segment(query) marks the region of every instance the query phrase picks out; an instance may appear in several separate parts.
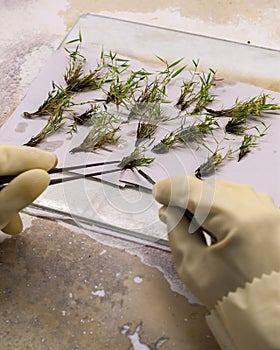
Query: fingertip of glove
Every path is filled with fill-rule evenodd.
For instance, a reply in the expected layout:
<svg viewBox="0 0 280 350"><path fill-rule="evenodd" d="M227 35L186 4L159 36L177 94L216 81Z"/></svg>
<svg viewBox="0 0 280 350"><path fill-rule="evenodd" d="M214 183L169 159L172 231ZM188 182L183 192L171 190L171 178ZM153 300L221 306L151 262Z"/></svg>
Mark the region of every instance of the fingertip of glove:
<svg viewBox="0 0 280 350"><path fill-rule="evenodd" d="M30 153L35 155L36 154L41 163L40 165L39 162L37 168L42 169L49 170L55 168L58 162L58 159L56 154L54 153L39 149L34 149L33 147L29 147L31 148Z"/></svg>
<svg viewBox="0 0 280 350"><path fill-rule="evenodd" d="M54 153L28 146L8 145L0 145L0 151L1 175L16 175L21 173L30 169L43 169L47 171L57 166L58 161L57 157Z"/></svg>
<svg viewBox="0 0 280 350"><path fill-rule="evenodd" d="M179 204L177 203L182 194L184 195L186 191L185 188L188 187L189 179L191 179L187 176L172 176L172 177L162 180L155 184L153 190L153 195L156 200L160 203L166 205L170 204L175 205Z"/></svg>
<svg viewBox="0 0 280 350"><path fill-rule="evenodd" d="M56 167L57 163L58 163L58 159L55 153L40 149L29 146L18 146L18 150L22 150L29 161L34 163L30 165L30 169L37 169L35 168L49 170Z"/></svg>
<svg viewBox="0 0 280 350"><path fill-rule="evenodd" d="M53 155L53 160L52 169L56 167L58 162L58 157L55 155L57 154L51 153L52 157Z"/></svg>
<svg viewBox="0 0 280 350"><path fill-rule="evenodd" d="M152 193L152 194L155 199L157 199L157 183L153 186Z"/></svg>
<svg viewBox="0 0 280 350"><path fill-rule="evenodd" d="M33 169L23 173L26 175L26 179L28 183L29 190L33 193L34 192L33 196L37 196L46 189L50 182L50 176L48 172L42 169ZM33 180L33 186L29 186L31 185L30 179L32 178Z"/></svg>
<svg viewBox="0 0 280 350"><path fill-rule="evenodd" d="M166 207L164 206L160 208L158 213L159 217L159 218L162 222L166 224Z"/></svg>
<svg viewBox="0 0 280 350"><path fill-rule="evenodd" d="M165 203L166 201L166 191L170 188L172 179L171 178L167 178L165 179L160 181L153 186L152 194L156 201L157 201L162 204L167 204Z"/></svg>
<svg viewBox="0 0 280 350"><path fill-rule="evenodd" d="M27 203L32 201L40 195L48 186L50 182L50 175L45 170L41 169L33 169L25 172L16 177L2 192L5 193L16 200L26 201Z"/></svg>
<svg viewBox="0 0 280 350"><path fill-rule="evenodd" d="M2 232L3 232L9 235L16 235L22 232L23 228L23 224L19 214L15 214L7 225L3 228L2 227Z"/></svg>

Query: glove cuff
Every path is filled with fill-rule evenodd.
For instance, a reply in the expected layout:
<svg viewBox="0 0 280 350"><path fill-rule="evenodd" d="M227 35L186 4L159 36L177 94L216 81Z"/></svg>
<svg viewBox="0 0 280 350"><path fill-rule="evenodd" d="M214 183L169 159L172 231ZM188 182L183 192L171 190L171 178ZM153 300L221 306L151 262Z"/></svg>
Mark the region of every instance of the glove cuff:
<svg viewBox="0 0 280 350"><path fill-rule="evenodd" d="M264 275L260 278L255 278L251 283L247 283L244 288L238 288L235 292L231 292L221 300L206 318L206 322L223 350L246 350L250 349L259 350L267 349L265 350L280 349L280 272L273 271L270 275Z"/></svg>

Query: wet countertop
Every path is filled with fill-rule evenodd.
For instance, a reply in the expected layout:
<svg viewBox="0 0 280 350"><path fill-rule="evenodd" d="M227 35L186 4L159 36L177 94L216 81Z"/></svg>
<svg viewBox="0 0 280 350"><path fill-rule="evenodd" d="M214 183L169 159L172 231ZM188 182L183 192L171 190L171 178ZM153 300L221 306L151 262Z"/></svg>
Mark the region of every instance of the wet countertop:
<svg viewBox="0 0 280 350"><path fill-rule="evenodd" d="M185 288L176 274L170 253L165 250L123 240L115 237L87 231L57 219L47 218L25 212L23 216L25 228L22 234L14 237L3 236L0 248L0 295L1 301L0 324L0 349L54 349L85 350L89 349L176 350L219 350L204 320L207 310ZM240 0L224 1L143 1L134 3L130 1L78 1L30 0L26 1L0 1L0 74L0 126L4 123L20 102L32 81L81 14L91 12L141 22L159 25L241 42L247 45L257 45L275 49L280 48L280 12L277 1L253 1L249 3Z"/></svg>

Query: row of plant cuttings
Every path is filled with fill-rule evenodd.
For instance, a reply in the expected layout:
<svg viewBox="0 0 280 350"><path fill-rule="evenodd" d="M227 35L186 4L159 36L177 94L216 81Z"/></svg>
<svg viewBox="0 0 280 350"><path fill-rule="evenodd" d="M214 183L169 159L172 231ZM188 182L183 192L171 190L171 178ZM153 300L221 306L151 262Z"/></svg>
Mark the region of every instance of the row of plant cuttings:
<svg viewBox="0 0 280 350"><path fill-rule="evenodd" d="M238 113L229 120L224 128L227 133L234 133L238 135L244 134L242 142L240 147L234 151L230 150L223 156L218 151L218 147L196 171L195 174L199 178L211 175L214 172L223 164L226 159L230 159L238 151L238 160L242 159L248 153L257 145L257 140L265 135L266 128L264 123L260 120L264 127L262 132L255 126L250 125L249 121L256 117L255 113L248 113L246 118L243 118L244 114ZM203 121L199 121L188 125L182 125L176 129L170 132L159 142L153 146L152 151L156 153L164 153L168 152L170 148L186 145L193 144L197 147L201 145L208 148L205 142L206 135L212 135L215 130L220 128L218 122L217 111L211 111L211 113L205 117ZM121 127L120 120L114 115L109 113L105 110L100 112L97 107L91 109L91 113L96 114L96 117L92 119L92 126L83 142L77 147L70 151L74 152L94 152L101 148L108 149L109 145L116 144L120 138L117 134ZM150 111L146 112L142 115L146 117L150 113L150 118L145 118L141 118L137 125L135 150L125 161L126 165L126 169L138 166L148 165L153 162L153 158L148 158L143 155L144 150L143 147L138 147L143 141L153 138L159 125L157 122L159 120L163 121L169 118L164 119L161 114L159 105L148 105ZM246 108L246 110L252 111L245 102L242 104L238 103L238 110ZM250 105L257 105L256 101L263 100L263 95L258 98L251 100ZM255 134L246 134L250 129L254 129L258 132ZM235 122L238 128L232 129ZM241 122L238 118L242 115Z"/></svg>
<svg viewBox="0 0 280 350"><path fill-rule="evenodd" d="M77 131L77 125L82 124L94 117L95 124L82 144L72 151L94 151L107 145L116 143L119 138L116 134L121 126L115 126L116 122L115 117L107 112L106 107L100 113L98 105L92 103L93 102L114 103L118 106L122 104L130 110L128 121L136 116L140 117L137 129L137 143L153 136L159 124L169 119L161 113L160 104L167 102L166 88L169 82L185 70L185 66L175 69L180 64L182 59L176 61L170 64L162 58L158 58L165 64L165 69L159 73L151 83L148 78L153 74L145 71L132 72L124 81L119 78L129 67L128 60L120 58L116 54L111 52L107 55L101 52L100 61L95 69L86 74L84 72L85 57L80 54L80 47L81 39L73 52L66 49L69 54L69 64L64 75L66 85L65 89L53 83L53 89L48 94L47 98L35 113L24 113L25 117L49 115L49 121L39 134L34 136L27 144L35 145L51 133L57 130L64 124L65 112L72 117L73 122L70 127L69 133ZM218 126L217 119L224 117L229 118L226 128L226 132L244 136L240 150L239 160L255 146L258 138L264 136L263 132L256 135L244 134L248 128L248 121L260 116L263 111L279 110L278 104L267 103L268 95L263 94L243 102L237 100L231 108L218 110L208 109L208 104L214 100L214 96L209 91L215 82L215 72L211 68L208 74L198 73L198 62L194 62L194 68L191 72L191 78L183 83L179 97L175 105L180 111L177 117L183 117L180 113L187 110L186 115L206 113L204 122L185 127L181 126L164 137L152 150L157 153L165 153L170 148L179 144L194 143L203 143L204 136ZM74 104L71 99L75 94L86 91L100 89L105 83L109 83L109 89L105 91L107 99L96 101L84 101L91 104L90 108L78 116L73 110ZM225 159L231 157L233 152L228 152L224 157L216 150L211 154L203 167L204 171L200 169L196 172L198 177L212 172L207 168L216 170Z"/></svg>
<svg viewBox="0 0 280 350"><path fill-rule="evenodd" d="M34 146L50 134L61 128L64 124L66 118L73 120L69 133L77 132L77 125L82 124L92 117L92 108L79 115L75 112L75 106L83 104L94 105L98 103L108 104L113 102L117 107L121 105L129 110L128 121L137 115L142 105L168 103L167 96L167 85L185 70L186 66L179 66L183 59L176 60L170 64L165 60L159 57L158 58L165 67L162 71L155 73L148 72L144 69L130 72L127 77L128 69L130 65L128 60L120 57L111 51L106 55L102 49L100 59L95 68L85 73L86 59L80 52L82 39L80 35L79 39L74 40L68 43L78 42L74 51L65 48L69 56L69 62L64 74L65 88L52 82L52 88L44 102L33 112L24 112L24 117L31 118L41 116L49 116L48 122L42 130L28 141L27 145ZM198 62L194 62L194 69L189 71L191 75L189 80L183 82L178 100L175 105L181 112L187 110L189 114L196 114L201 112L206 105L213 101L214 97L209 91L216 82L215 71L210 69L208 74L198 72ZM100 90L105 94L105 99L95 99L78 103L73 102L73 97L78 93ZM126 78L122 79L125 74Z"/></svg>
<svg viewBox="0 0 280 350"><path fill-rule="evenodd" d="M116 133L120 130L123 119L116 114L109 113L106 109L100 110L99 106L94 105L76 119L75 123L82 124L87 120L91 128L83 143L74 152L83 151L95 151L99 148L104 148L106 144L114 144L118 141L119 137L115 137ZM154 146L152 150L156 153L166 153L171 148L180 144L193 143L200 144L206 135L212 133L216 128L220 128L218 121L220 116L217 117L221 111L208 110L206 116L203 121L200 120L189 125L182 125L168 133L161 141ZM161 105L157 104L140 105L137 112L139 119L136 132L136 145L140 143L144 140L153 138L159 126L172 119L167 113L162 112ZM256 117L257 106L265 100L263 95L251 100L250 103L237 103L235 108L227 109L232 116L228 121L225 127L225 132L237 135L242 135L253 126L248 126L249 121ZM180 116L182 122L189 124L189 119L187 114ZM76 127L73 123L71 128Z"/></svg>
<svg viewBox="0 0 280 350"><path fill-rule="evenodd" d="M210 154L206 160L195 171L194 175L201 179L214 174L225 162L227 160L234 159L237 152L239 162L244 156L250 152L252 148L257 146L258 139L264 136L267 128L266 126L262 132L257 129L257 134L245 134L242 139L241 145L235 149L228 148L227 152L223 154L221 152L223 148L221 147L222 141L217 144L215 151L211 151L209 147L204 143L202 143L198 146L205 146L210 152ZM142 176L148 181L153 184L155 182L144 171L143 169L138 170L138 167L148 166L153 163L155 158L146 156L146 153L150 150L153 140L149 142L148 147L146 146L147 142L136 145L132 153L124 157L117 166L123 170L128 169L134 170L135 168L139 173ZM78 147L73 149L72 152L84 151L87 146L87 142L89 142L90 133L83 143ZM118 137L114 138L114 142L118 142ZM89 147L92 147L91 142ZM188 127L192 129L192 126Z"/></svg>
<svg viewBox="0 0 280 350"><path fill-rule="evenodd" d="M169 133L157 143L156 140L156 132L158 124L150 124L143 121L138 123L136 134L135 151L130 155L125 157L126 169L132 167L149 165L153 162L154 158L146 157L145 154L148 150L157 153L167 153L171 148L189 146L197 148L205 147L210 153L206 161L195 171L195 175L200 178L212 175L227 160L236 158L236 153L238 162L255 147L257 146L260 138L264 137L268 128L262 120L258 120L261 127L251 123L247 120L242 130L244 134L239 133L232 141L228 135L227 127L232 120L228 121L225 128L221 128L217 121L217 118L209 115L202 120L198 119L195 122L184 124ZM72 153L81 152L94 152L101 148L110 151L109 146L115 144L119 141L120 137L118 133L120 126L119 120L114 115L104 112L97 117L93 119L93 125L83 142L78 146L71 150ZM234 141L235 142L241 139L240 146L232 150L231 145L227 152L222 155L223 146L222 144L226 139L227 142ZM222 141L218 142L215 136L215 132L223 130L224 134ZM210 146L211 140L216 142L216 147L214 151L211 151ZM144 146L148 143L148 147Z"/></svg>

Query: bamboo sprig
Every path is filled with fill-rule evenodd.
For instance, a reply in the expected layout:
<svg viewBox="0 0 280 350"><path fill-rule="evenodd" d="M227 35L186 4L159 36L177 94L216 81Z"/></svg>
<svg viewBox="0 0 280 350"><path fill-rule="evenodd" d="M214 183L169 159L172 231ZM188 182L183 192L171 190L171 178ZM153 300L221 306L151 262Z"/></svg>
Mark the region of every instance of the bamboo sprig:
<svg viewBox="0 0 280 350"><path fill-rule="evenodd" d="M126 82L121 79L121 75L129 69L130 65L129 60L119 57L116 52L109 51L109 53L104 55L104 60L106 67L108 71L108 81L110 84L109 91L104 90L106 96L105 103L111 103L109 102L115 103L118 107L122 102L123 100L129 92L129 86L131 82L130 80L131 76L127 80Z"/></svg>
<svg viewBox="0 0 280 350"><path fill-rule="evenodd" d="M108 91L105 92L107 96L106 103L111 103L109 102L115 103L118 107L122 102L126 106L126 101L131 99L140 86L140 82L144 79L146 74L145 71L139 70L141 71L131 72L129 76L126 80L121 80L120 75L116 75L114 80L112 80Z"/></svg>
<svg viewBox="0 0 280 350"><path fill-rule="evenodd" d="M145 158L145 153L147 150L147 148L143 146L137 146L132 153L127 156L124 157L118 165L120 168L125 169L132 169L136 167L150 165L154 160L154 158L146 157Z"/></svg>
<svg viewBox="0 0 280 350"><path fill-rule="evenodd" d="M182 66L175 70L175 67L179 65L183 59L180 59L169 64L169 62L158 56L156 56L165 66L163 70L158 72L152 82L148 79L151 73L144 70L139 71L138 74L142 74L142 78L141 80L145 79L145 83L144 86L141 86L141 91L138 87L132 91L134 92L130 95L126 104L130 107L130 113L128 118L128 122L132 117L141 115L143 110L147 104L152 104L165 103L167 98L166 89L169 82L177 76L184 70L186 66Z"/></svg>
<svg viewBox="0 0 280 350"><path fill-rule="evenodd" d="M136 100L134 101L138 104L158 103L163 101L162 100L166 97L165 91L162 90L160 84L161 84L157 77L151 82L147 79L146 78L146 83L140 94Z"/></svg>
<svg viewBox="0 0 280 350"><path fill-rule="evenodd" d="M25 112L23 113L24 117L30 118L34 116L53 115L55 115L59 110L60 112L63 108L67 109L70 105L70 95L60 86L52 82L52 90L48 92L48 96L46 100L42 103L36 111L32 112Z"/></svg>
<svg viewBox="0 0 280 350"><path fill-rule="evenodd" d="M210 94L210 89L212 88L216 81L216 71L210 68L209 69L209 73L207 74L203 73L199 75L200 83L201 84L200 89L197 95L197 98L195 102L195 107L191 113L193 114L200 113L204 108L206 106L214 100L214 95Z"/></svg>
<svg viewBox="0 0 280 350"><path fill-rule="evenodd" d="M181 66L177 68L183 60L184 58L179 59L171 63L167 63L169 62L159 56L155 56L164 64L165 68L159 72L157 76L160 83L160 88L163 94L166 95L166 90L167 86L171 81L173 79L179 75L185 70L186 66L186 65Z"/></svg>
<svg viewBox="0 0 280 350"><path fill-rule="evenodd" d="M71 112L70 107L74 105L70 100L75 93L98 89L104 81L105 76L101 75L101 71L104 65L103 50L101 54L101 62L95 70L85 74L83 66L86 59L80 52L80 47L82 40L81 32L79 34L79 38L66 43L68 44L78 42L75 49L71 52L66 46L65 49L69 56L69 64L64 75L65 82L67 84L65 88L58 85L54 82L52 82L52 90L48 92L48 96L35 112L30 113L28 112L24 112L24 117L30 118L36 116L48 115L49 118L47 123L39 133L31 138L26 144L34 146L43 140L48 135L56 131L64 125L64 112ZM73 112L74 120L69 131L71 133L77 131L77 120ZM79 117L80 120L85 119L89 112Z"/></svg>
<svg viewBox="0 0 280 350"><path fill-rule="evenodd" d="M136 145L137 145L146 139L150 139L154 134L158 126L159 125L143 121L141 122L139 122L137 127L136 136L137 140L136 141Z"/></svg>
<svg viewBox="0 0 280 350"><path fill-rule="evenodd" d="M101 73L102 69L102 66L98 66L95 70L90 70L88 74L84 74L84 65L82 61L76 62L71 62L65 73L64 78L67 85L66 90L71 93L83 92L87 91L96 90L100 88L106 79L106 75Z"/></svg>
<svg viewBox="0 0 280 350"><path fill-rule="evenodd" d="M182 73L187 66L182 66L175 70L175 67L181 63L183 59L180 59L169 64L166 60L158 56L157 57L165 66L165 68L157 74L152 82L148 79L151 73L145 71L145 84L141 88L140 94L137 96L134 94L140 92L136 89L132 95L131 101L128 101L130 105L130 113L128 119L129 121L132 117L142 115L142 110L145 109L145 105L154 103L156 104L168 102L166 100L167 96L166 92L166 88L169 82L177 76Z"/></svg>
<svg viewBox="0 0 280 350"><path fill-rule="evenodd" d="M152 151L156 153L162 153L160 154L166 153L170 150L169 149L177 145L185 145L188 143L193 143L200 144L203 140L203 135L199 130L195 124L184 127L182 126L166 135L161 141L152 148Z"/></svg>
<svg viewBox="0 0 280 350"><path fill-rule="evenodd" d="M143 107L141 112L142 114L140 121L138 122L136 136L136 146L140 143L144 141L146 139L151 139L154 134L156 131L160 123L163 123L169 119L168 116L163 113L161 109L161 105L159 104L148 104L144 106Z"/></svg>
<svg viewBox="0 0 280 350"><path fill-rule="evenodd" d="M79 42L74 51L69 51L66 47L65 50L69 53L70 65L66 71L65 76L66 83L69 83L66 88L61 87L54 82L52 82L52 90L48 92L48 96L35 112L30 113L28 112L24 112L24 117L30 118L36 116L41 116L48 115L49 117L47 123L39 133L31 138L26 144L27 145L34 146L40 142L48 135L56 131L61 128L64 124L64 118L63 114L67 111L70 111L71 104L71 98L73 94L72 87L73 89L74 80L81 76L82 72L82 61L86 59L80 54L80 44L82 40L80 33L79 38L68 43L68 44L77 41Z"/></svg>
<svg viewBox="0 0 280 350"><path fill-rule="evenodd" d="M205 106L206 106L214 100L214 95L210 94L210 90L214 85L216 81L216 71L210 68L208 74L198 72L199 61L193 61L194 69L191 73L191 77L188 81L184 81L181 89L180 95L175 106L179 108L182 112L191 108L189 112L191 114L196 114L201 112Z"/></svg>
<svg viewBox="0 0 280 350"><path fill-rule="evenodd" d="M147 72L144 68L137 71L131 71L129 75L125 80L120 77L127 71L130 66L129 61L123 58L118 57L117 54L110 51L106 56L108 62L106 64L110 73L110 86L109 91L105 92L107 96L106 103L112 102L119 106L125 99L127 104L132 97L136 92L139 86L140 81L146 79L151 73Z"/></svg>
<svg viewBox="0 0 280 350"><path fill-rule="evenodd" d="M240 148L239 146L239 150L238 161L239 161L246 155L250 152L251 152L251 148L256 147L257 145L257 136L252 134L245 134L242 141Z"/></svg>
<svg viewBox="0 0 280 350"><path fill-rule="evenodd" d="M232 158L234 152L230 149L223 155L217 150L215 150L212 154L208 156L207 160L198 167L195 171L195 176L200 179L204 177L210 176L214 174L224 163L225 160Z"/></svg>
<svg viewBox="0 0 280 350"><path fill-rule="evenodd" d="M196 99L195 97L194 90L198 83L192 80L188 81L184 81L182 86L181 87L181 92L177 102L175 106L179 108L182 112L183 111L189 108L195 100Z"/></svg>
<svg viewBox="0 0 280 350"><path fill-rule="evenodd" d="M82 92L99 89L106 79L107 75L102 73L105 67L104 52L101 50L100 61L97 66L94 70L90 70L86 75L84 72L84 65L87 59L81 54L81 50L82 36L80 32L78 39L73 40L67 44L75 42L79 42L78 43L75 50L71 51L66 47L64 48L69 55L69 62L68 66L64 75L64 79L67 85L66 87L66 91L73 94L73 93Z"/></svg>
<svg viewBox="0 0 280 350"><path fill-rule="evenodd" d="M26 143L23 145L30 146L35 146L39 143L48 135L53 133L58 130L64 125L64 120L63 115L64 109L59 109L61 110L57 110L55 114L50 115L47 123L44 127L39 133L35 135Z"/></svg>
<svg viewBox="0 0 280 350"><path fill-rule="evenodd" d="M207 108L205 108L209 115L216 117L229 117L230 119L227 124L225 128L227 132L236 135L243 135L248 127L248 121L253 118L262 116L262 112L280 110L280 105L277 104L267 103L267 99L271 97L268 96L270 95L262 94L242 102L237 99L234 105L228 109L214 110Z"/></svg>
<svg viewBox="0 0 280 350"><path fill-rule="evenodd" d="M135 93L138 93L137 89L132 96L131 101L128 101L130 112L128 118L128 122L134 117L138 117L142 115L145 110L147 105L153 104L166 103L166 96L165 89L161 89L161 84L157 77L151 82L146 78L146 83L141 89L140 93L136 98Z"/></svg>
<svg viewBox="0 0 280 350"><path fill-rule="evenodd" d="M236 135L243 135L246 131L248 127L248 117L246 114L242 114L238 116L236 115L235 117L230 119L227 123L225 127L225 131L228 133Z"/></svg>
<svg viewBox="0 0 280 350"><path fill-rule="evenodd" d="M220 147L223 141L227 139L226 137L218 143L216 139L217 145L215 151L211 151L211 153L208 157L207 160L198 167L195 172L195 176L201 179L201 178L209 176L214 174L225 162L227 160L233 159L235 154L238 153L237 161L239 161L246 155L251 152L252 148L256 147L260 138L264 137L269 126L267 126L262 122L263 127L265 128L261 131L257 126L251 128L256 130L257 134L245 134L242 139L241 145L236 149L229 148L228 150L223 156L220 151ZM205 147L209 150L207 146Z"/></svg>
<svg viewBox="0 0 280 350"><path fill-rule="evenodd" d="M117 143L120 137L116 135L120 128L118 119L114 116L106 111L103 111L97 114L93 120L93 126L84 140L81 144L70 151L71 153L82 152L94 152L100 148L109 150L105 147L108 145L113 145Z"/></svg>
<svg viewBox="0 0 280 350"><path fill-rule="evenodd" d="M37 111L32 113L24 112L24 117L30 118L36 115L49 115L48 121L41 131L32 137L25 145L34 146L41 142L45 137L61 128L64 124L64 119L63 115L65 111L68 111L71 105L70 97L65 91L65 90L58 86L53 83L54 90L49 92L47 100L44 101Z"/></svg>
<svg viewBox="0 0 280 350"><path fill-rule="evenodd" d="M67 89L60 86L53 81L52 82L52 90L48 92L48 96L39 107L36 111L32 112L24 112L23 115L28 118L35 116L50 115L54 115L61 110L62 105L66 104L68 108L70 101L71 93L71 89ZM78 42L75 48L75 50L71 51L66 47L64 49L69 55L70 64L69 65L64 76L66 83L73 84L73 80L80 76L82 73L82 62L85 58L80 52L80 45L82 41L81 33L79 33L79 37L66 43L67 44Z"/></svg>
<svg viewBox="0 0 280 350"><path fill-rule="evenodd" d="M109 53L107 54L103 54L104 62L105 65L109 71L111 80L114 80L115 76L119 76L125 72L130 66L129 60L124 58L119 57L117 53L115 52L109 51Z"/></svg>
<svg viewBox="0 0 280 350"><path fill-rule="evenodd" d="M99 110L99 106L95 104L96 105L91 105L86 111L80 114L73 113L72 119L73 117L73 122L69 127L69 131L66 133L72 134L77 132L77 129L78 125L83 125L90 120L96 115Z"/></svg>
<svg viewBox="0 0 280 350"><path fill-rule="evenodd" d="M260 131L256 126L255 129L257 130L257 134L246 134L244 135L240 146L237 151L239 152L238 155L238 162L245 156L249 153L251 152L252 148L255 148L258 144L259 139L265 136L266 134L266 132L269 127L270 126L266 126L263 124L265 127L263 131Z"/></svg>
<svg viewBox="0 0 280 350"><path fill-rule="evenodd" d="M197 73L199 61L195 61L193 60L194 69L190 72L191 76L189 80L187 81L183 81L183 85L181 87L180 95L175 106L179 108L181 111L185 110L192 104L194 95L195 95L194 90L198 84L198 82L194 80L197 74Z"/></svg>
<svg viewBox="0 0 280 350"><path fill-rule="evenodd" d="M205 117L205 121L198 123L194 123L191 125L185 126L181 126L177 129L171 132L167 135L157 144L153 147L152 151L156 153L168 153L169 149L179 144L184 145L188 143L194 143L198 145L203 143L206 134L211 133L214 129L219 127L219 125L215 119L211 117Z"/></svg>

